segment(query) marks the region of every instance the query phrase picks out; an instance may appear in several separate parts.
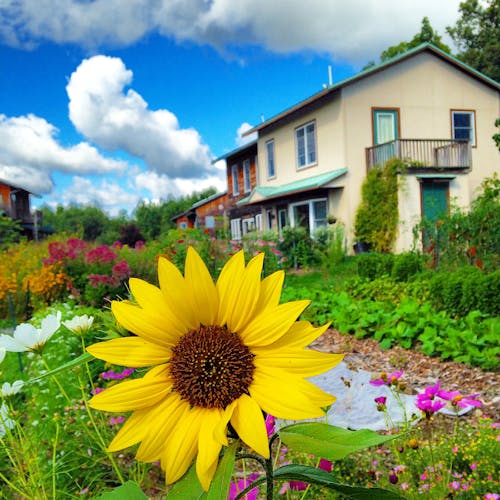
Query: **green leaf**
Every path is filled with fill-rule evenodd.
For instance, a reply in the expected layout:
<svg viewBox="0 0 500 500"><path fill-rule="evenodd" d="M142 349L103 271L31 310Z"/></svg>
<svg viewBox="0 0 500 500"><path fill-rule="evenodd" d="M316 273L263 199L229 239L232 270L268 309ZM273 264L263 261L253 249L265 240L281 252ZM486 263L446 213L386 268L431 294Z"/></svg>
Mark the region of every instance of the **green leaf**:
<svg viewBox="0 0 500 500"><path fill-rule="evenodd" d="M72 360L58 367L47 372L40 376L30 380L29 383L33 383L38 381L49 376L52 376L56 374L71 368L78 366L95 358L89 353L83 353L83 354Z"/></svg>
<svg viewBox="0 0 500 500"><path fill-rule="evenodd" d="M226 450L219 464L207 495L207 500L218 500L226 498L230 487L231 478L234 471L235 455L240 443L239 440L235 440Z"/></svg>
<svg viewBox="0 0 500 500"><path fill-rule="evenodd" d="M173 485L172 489L168 492L167 497L170 499L177 499L181 500L185 499L196 500L206 499L207 495L202 488L197 476L195 463L193 463L185 475Z"/></svg>
<svg viewBox="0 0 500 500"><path fill-rule="evenodd" d="M379 488L368 488L338 483L332 480L332 476L327 472L317 468L310 466L291 464L280 467L274 471L274 478L278 480L299 481L322 486L342 493L352 499L367 500L403 500L403 497L392 491Z"/></svg>
<svg viewBox="0 0 500 500"><path fill-rule="evenodd" d="M132 481L127 481L127 482L111 491L105 493L98 497L98 500L121 500L125 499L130 500L147 500L148 498L142 491L136 483Z"/></svg>
<svg viewBox="0 0 500 500"><path fill-rule="evenodd" d="M322 423L311 422L295 424L280 429L279 434L281 439L287 446L295 451L314 454L317 458L324 458L333 461L341 459L353 452L363 449L378 445L387 441L394 439L397 435L384 436L373 431L364 429L362 430L352 431Z"/></svg>

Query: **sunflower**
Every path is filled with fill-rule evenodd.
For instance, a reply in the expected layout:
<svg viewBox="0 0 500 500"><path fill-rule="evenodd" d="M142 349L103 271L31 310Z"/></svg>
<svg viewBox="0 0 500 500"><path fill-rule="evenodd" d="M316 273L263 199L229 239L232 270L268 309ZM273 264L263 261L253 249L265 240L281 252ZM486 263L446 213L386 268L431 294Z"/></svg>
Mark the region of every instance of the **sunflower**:
<svg viewBox="0 0 500 500"><path fill-rule="evenodd" d="M107 389L90 399L90 407L112 412L133 412L109 445L108 451L118 451L140 442L135 458L146 463L160 460L168 485L181 478L196 456L196 472L203 488L207 491L217 467L221 446L228 445L227 428L230 423L241 440L266 459L270 455L264 412L279 418L295 420L320 417L336 399L305 379L330 369L341 361L342 356L317 352L304 348L325 331L328 325L316 328L306 321L296 321L310 301L304 300L279 304L284 274L281 270L261 280L263 254L256 255L246 266L243 251L238 252L225 264L215 284L198 253L191 246L187 252L184 277L168 259L160 258L158 264L159 288L139 279L130 278L130 289L135 301L112 302L112 311L118 323L136 335L94 344L87 349L95 357L117 365L150 368L142 378L123 382Z"/></svg>

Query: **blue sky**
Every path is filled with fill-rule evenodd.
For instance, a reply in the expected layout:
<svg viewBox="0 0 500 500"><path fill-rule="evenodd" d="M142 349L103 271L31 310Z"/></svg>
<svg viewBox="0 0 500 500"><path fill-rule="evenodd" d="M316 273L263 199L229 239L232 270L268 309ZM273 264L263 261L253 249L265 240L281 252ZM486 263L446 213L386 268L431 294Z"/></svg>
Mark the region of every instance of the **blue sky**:
<svg viewBox="0 0 500 500"><path fill-rule="evenodd" d="M419 30L422 17L428 16L434 29L449 43L444 28L457 22L459 0L436 2L432 0L354 0L348 2L317 0L302 2L293 0L97 0L2 0L0 7L0 178L20 185L42 196L32 199L33 206L77 203L97 205L114 215L121 209L132 211L141 199L154 202L209 187L225 188L224 164L212 165L212 160L241 145L241 132L318 91L328 82L328 66L332 65L334 82L352 75L387 47L412 38Z"/></svg>

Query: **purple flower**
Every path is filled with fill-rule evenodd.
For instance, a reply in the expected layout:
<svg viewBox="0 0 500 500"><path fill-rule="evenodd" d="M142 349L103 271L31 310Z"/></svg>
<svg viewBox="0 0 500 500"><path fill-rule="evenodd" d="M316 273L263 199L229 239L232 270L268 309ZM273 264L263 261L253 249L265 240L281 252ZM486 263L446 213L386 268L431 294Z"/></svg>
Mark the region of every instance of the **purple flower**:
<svg viewBox="0 0 500 500"><path fill-rule="evenodd" d="M318 468L327 472L328 473L330 473L332 471L333 467L333 463L330 461L326 459L322 458L320 461Z"/></svg>
<svg viewBox="0 0 500 500"><path fill-rule="evenodd" d="M440 398L439 398L438 394L440 390L440 383L441 382L437 381L436 385L425 388L424 392L416 396L416 400L415 405L421 410L426 413L427 416L438 411L446 406L446 402Z"/></svg>
<svg viewBox="0 0 500 500"><path fill-rule="evenodd" d="M469 406L481 406L482 402L478 400L479 394L474 394L468 397L463 396L459 391L448 391L440 390L437 395L441 398L445 400L450 402L452 406L457 406L463 409Z"/></svg>
<svg viewBox="0 0 500 500"><path fill-rule="evenodd" d="M498 500L500 499L500 495L495 493L486 493L483 498L483 500Z"/></svg>
<svg viewBox="0 0 500 500"><path fill-rule="evenodd" d="M272 436L272 435L275 431L275 417L269 414L266 417L265 422L267 434L268 437Z"/></svg>
<svg viewBox="0 0 500 500"><path fill-rule="evenodd" d="M380 373L379 378L371 380L370 384L374 386L380 386L384 385L388 386L395 385L400 377L403 375L404 371L403 370L395 372L388 374L385 372Z"/></svg>
<svg viewBox="0 0 500 500"><path fill-rule="evenodd" d="M238 494L251 484L258 476L257 472L249 476L248 478L244 478L237 481L237 483L231 483L229 493L229 499L234 500ZM258 496L258 488L253 488L242 498L245 500L256 500Z"/></svg>

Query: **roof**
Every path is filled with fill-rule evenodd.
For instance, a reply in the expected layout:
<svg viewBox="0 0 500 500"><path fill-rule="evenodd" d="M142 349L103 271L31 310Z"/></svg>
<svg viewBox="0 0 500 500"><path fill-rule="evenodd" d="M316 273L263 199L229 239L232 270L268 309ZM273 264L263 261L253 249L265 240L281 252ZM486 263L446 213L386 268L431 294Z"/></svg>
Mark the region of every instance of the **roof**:
<svg viewBox="0 0 500 500"><path fill-rule="evenodd" d="M238 201L237 205L251 204L283 196L316 189L324 187L334 187L328 185L333 181L348 172L348 168L344 168L332 171L281 185L275 186L258 186L253 189L249 196Z"/></svg>
<svg viewBox="0 0 500 500"><path fill-rule="evenodd" d="M257 139L251 141L246 143L239 147L213 160L212 163L213 164L219 161L243 152L247 149L249 149L257 144Z"/></svg>
<svg viewBox="0 0 500 500"><path fill-rule="evenodd" d="M453 65L489 86L500 91L500 83L492 79L453 56L449 54L430 43L424 43L397 56L365 70L326 88L269 119L245 132L243 136L262 130L270 125L279 121L306 106L324 97L339 91L340 89L381 71L400 62L410 58L425 51L429 52Z"/></svg>
<svg viewBox="0 0 500 500"><path fill-rule="evenodd" d="M216 193L195 203L191 206L191 209L199 208L201 206L207 203L217 199L227 194L227 191L225 191L220 193Z"/></svg>
<svg viewBox="0 0 500 500"><path fill-rule="evenodd" d="M0 179L0 184L2 184L18 189L25 191L37 197L41 197L42 196L38 194L33 192L26 188L18 184L2 179Z"/></svg>

